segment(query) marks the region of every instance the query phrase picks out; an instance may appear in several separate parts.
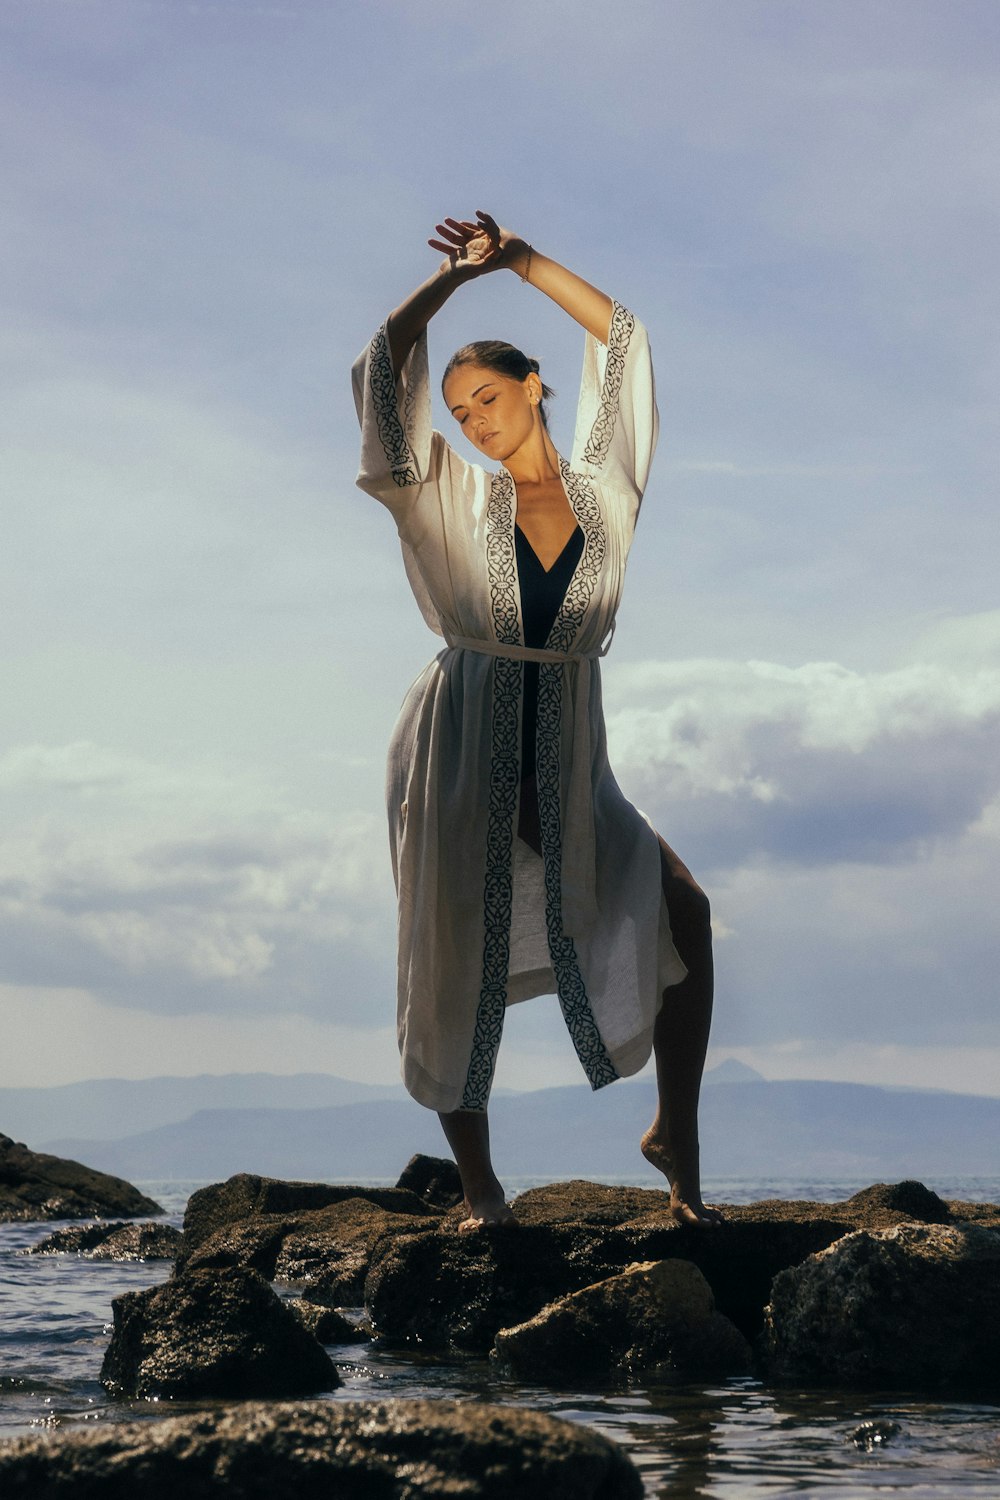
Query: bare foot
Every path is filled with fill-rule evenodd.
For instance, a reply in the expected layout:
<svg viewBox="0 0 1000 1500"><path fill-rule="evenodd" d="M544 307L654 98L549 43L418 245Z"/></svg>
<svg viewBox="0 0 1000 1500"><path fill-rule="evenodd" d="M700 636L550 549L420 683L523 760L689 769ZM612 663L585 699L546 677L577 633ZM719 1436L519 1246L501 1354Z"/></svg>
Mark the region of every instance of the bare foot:
<svg viewBox="0 0 1000 1500"><path fill-rule="evenodd" d="M517 1221L511 1209L504 1199L501 1192L498 1194L485 1195L473 1202L467 1196L462 1205L466 1215L457 1226L457 1233L468 1233L487 1226L510 1224L516 1224Z"/></svg>
<svg viewBox="0 0 1000 1500"><path fill-rule="evenodd" d="M670 1185L670 1213L679 1224L710 1228L725 1222L724 1215L718 1210L705 1204L701 1198L697 1167L685 1174L680 1170L680 1165L669 1144L652 1126L641 1139L641 1150L646 1159L666 1177Z"/></svg>

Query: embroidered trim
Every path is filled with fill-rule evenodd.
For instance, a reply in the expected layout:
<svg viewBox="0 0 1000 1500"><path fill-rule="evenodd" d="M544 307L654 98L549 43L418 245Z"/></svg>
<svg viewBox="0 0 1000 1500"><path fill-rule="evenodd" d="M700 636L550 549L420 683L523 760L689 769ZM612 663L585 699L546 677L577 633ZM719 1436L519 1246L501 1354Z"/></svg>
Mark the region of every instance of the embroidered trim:
<svg viewBox="0 0 1000 1500"><path fill-rule="evenodd" d="M635 324L634 315L618 303L614 301L609 331L605 372L599 408L583 453L584 462L596 466L602 465L606 458L614 432L619 409L619 401L628 347Z"/></svg>
<svg viewBox="0 0 1000 1500"><path fill-rule="evenodd" d="M369 357L369 379L376 419L378 433L393 480L399 488L418 482L414 459L406 437L412 417L413 403L412 391L407 390L404 400L404 409L407 425L406 430L400 419L385 324L373 336Z"/></svg>
<svg viewBox="0 0 1000 1500"><path fill-rule="evenodd" d="M522 662L499 656L494 662L491 732L491 758L484 889L484 937L482 983L461 1109L479 1111L486 1109L506 1010L513 894L512 850L520 771L519 714L523 683ZM487 513L486 554L494 632L499 643L520 644L513 529L514 495L512 478L505 470L493 477Z"/></svg>
<svg viewBox="0 0 1000 1500"><path fill-rule="evenodd" d="M584 618L606 555L606 533L600 507L592 485L585 476L573 473L565 460L560 459L561 472L570 505L584 533L584 548L546 643L548 649L570 652Z"/></svg>
<svg viewBox="0 0 1000 1500"><path fill-rule="evenodd" d="M539 674L536 779L546 895L546 924L549 949L561 1008L572 1042L592 1088L596 1089L615 1081L619 1076L608 1055L595 1022L580 970L574 942L563 932L561 890L562 841L560 803L560 750L562 707L563 665L541 664Z"/></svg>

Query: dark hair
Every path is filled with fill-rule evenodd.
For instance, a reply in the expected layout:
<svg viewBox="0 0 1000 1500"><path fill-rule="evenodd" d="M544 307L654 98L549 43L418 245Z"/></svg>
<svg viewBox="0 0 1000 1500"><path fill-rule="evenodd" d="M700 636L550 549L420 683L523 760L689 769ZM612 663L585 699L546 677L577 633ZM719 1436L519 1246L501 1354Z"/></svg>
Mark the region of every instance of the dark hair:
<svg viewBox="0 0 1000 1500"><path fill-rule="evenodd" d="M539 363L511 344L500 340L479 340L467 344L454 353L448 362L442 378L442 390L450 374L458 367L471 366L486 368L523 383L531 372L539 375ZM544 401L554 397L555 391L543 382L542 387L543 402L538 405L543 424L547 429L547 418Z"/></svg>

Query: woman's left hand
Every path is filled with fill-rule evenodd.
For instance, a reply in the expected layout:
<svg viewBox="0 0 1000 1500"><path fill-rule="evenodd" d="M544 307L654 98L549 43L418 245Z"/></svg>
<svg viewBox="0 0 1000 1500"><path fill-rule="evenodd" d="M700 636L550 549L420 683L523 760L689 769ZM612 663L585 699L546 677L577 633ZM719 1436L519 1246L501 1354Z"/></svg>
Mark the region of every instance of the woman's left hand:
<svg viewBox="0 0 1000 1500"><path fill-rule="evenodd" d="M441 240L430 239L427 244L447 255L451 272L456 275L472 277L505 267L513 267L514 262L527 254L527 243L508 230L501 228L492 217L480 210L476 210L477 222L446 219L435 227Z"/></svg>

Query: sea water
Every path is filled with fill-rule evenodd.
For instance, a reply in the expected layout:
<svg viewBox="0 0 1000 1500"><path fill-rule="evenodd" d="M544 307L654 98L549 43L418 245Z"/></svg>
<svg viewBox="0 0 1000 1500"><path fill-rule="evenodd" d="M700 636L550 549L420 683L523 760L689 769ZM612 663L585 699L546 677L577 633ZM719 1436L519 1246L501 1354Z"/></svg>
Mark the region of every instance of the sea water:
<svg viewBox="0 0 1000 1500"><path fill-rule="evenodd" d="M643 1476L646 1495L662 1500L820 1495L825 1500L877 1500L1000 1496L1000 1405L916 1399L906 1393L774 1388L750 1377L709 1383L639 1384L597 1391L560 1390L502 1379L484 1359L426 1356L365 1343L333 1350L342 1385L327 1396L331 1401L447 1396L525 1406L597 1429L626 1447ZM74 1255L28 1256L22 1253L61 1224L0 1224L0 1438L167 1415L213 1406L213 1402L113 1402L99 1384L100 1365L110 1336L112 1298L165 1280L171 1269L167 1262L100 1262ZM711 1182L706 1197L732 1203L780 1197L837 1202L868 1184L785 1181ZM948 1198L1000 1202L1000 1178L928 1182ZM139 1183L140 1188L166 1207L170 1223L180 1224L188 1194L201 1183ZM880 1417L899 1425L891 1439L866 1446L859 1427ZM538 1181L526 1179L509 1187L520 1191Z"/></svg>

